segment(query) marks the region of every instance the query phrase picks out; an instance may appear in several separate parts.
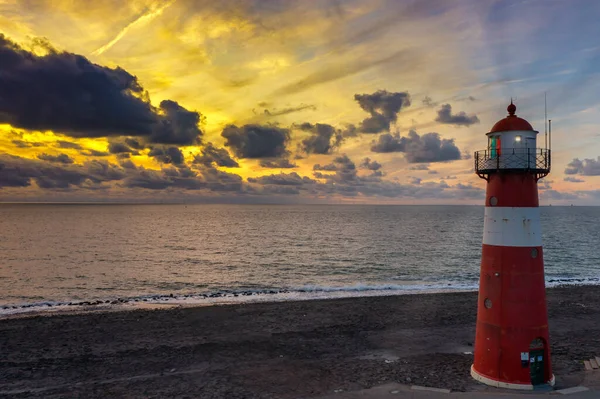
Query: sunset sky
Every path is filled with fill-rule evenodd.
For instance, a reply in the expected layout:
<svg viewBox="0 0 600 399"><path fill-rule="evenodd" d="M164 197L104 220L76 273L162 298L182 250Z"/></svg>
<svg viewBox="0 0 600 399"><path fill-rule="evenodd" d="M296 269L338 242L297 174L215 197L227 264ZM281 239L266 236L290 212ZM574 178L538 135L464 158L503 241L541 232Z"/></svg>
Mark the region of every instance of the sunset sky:
<svg viewBox="0 0 600 399"><path fill-rule="evenodd" d="M485 133L505 114L512 96L519 116L528 120L540 134L537 147L543 146L545 91L553 130L552 174L540 182L541 204L600 204L600 3L593 0L525 0L519 1L465 0L339 0L226 0L220 1L152 0L0 0L0 201L157 201L403 203L481 204L486 183L473 173L473 152L487 147Z"/></svg>

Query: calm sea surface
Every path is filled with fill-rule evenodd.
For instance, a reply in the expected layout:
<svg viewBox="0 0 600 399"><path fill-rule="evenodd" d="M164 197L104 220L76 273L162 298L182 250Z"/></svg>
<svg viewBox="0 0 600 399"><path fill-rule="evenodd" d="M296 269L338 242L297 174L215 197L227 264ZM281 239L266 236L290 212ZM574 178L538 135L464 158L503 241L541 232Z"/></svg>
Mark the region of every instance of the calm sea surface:
<svg viewBox="0 0 600 399"><path fill-rule="evenodd" d="M467 206L355 206L311 205L305 206L235 205L0 205L0 308L33 304L37 307L73 302L123 299L129 302L177 299L201 300L217 296L248 298L252 296L285 295L291 298L300 295L326 296L455 289L477 289L483 224L483 207ZM598 283L600 275L600 258L597 250L600 246L600 207L543 207L542 218L546 277L549 284L568 283Z"/></svg>

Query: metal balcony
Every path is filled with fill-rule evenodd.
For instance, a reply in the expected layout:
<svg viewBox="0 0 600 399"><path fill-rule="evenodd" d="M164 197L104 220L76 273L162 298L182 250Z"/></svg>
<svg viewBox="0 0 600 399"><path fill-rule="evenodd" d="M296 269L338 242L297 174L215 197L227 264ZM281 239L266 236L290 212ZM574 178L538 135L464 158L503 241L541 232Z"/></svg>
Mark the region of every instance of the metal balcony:
<svg viewBox="0 0 600 399"><path fill-rule="evenodd" d="M549 174L551 166L551 151L547 149L519 148L503 148L500 153L496 151L485 150L477 151L474 156L475 162L475 170L479 177L488 180L490 174L497 173L531 173L536 175L536 181Z"/></svg>

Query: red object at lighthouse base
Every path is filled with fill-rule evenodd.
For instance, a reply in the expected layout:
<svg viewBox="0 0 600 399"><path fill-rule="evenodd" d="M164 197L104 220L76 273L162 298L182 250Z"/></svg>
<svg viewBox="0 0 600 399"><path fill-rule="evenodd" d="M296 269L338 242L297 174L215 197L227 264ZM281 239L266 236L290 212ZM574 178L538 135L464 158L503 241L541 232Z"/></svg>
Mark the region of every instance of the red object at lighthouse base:
<svg viewBox="0 0 600 399"><path fill-rule="evenodd" d="M554 385L550 355L547 310L537 180L549 173L549 151L535 148L535 131L504 131L487 133L494 143L503 142L502 151L481 151L476 154L476 169L478 174L487 180L486 201L474 357L471 374L477 380L488 385L504 388L532 390L537 385ZM531 136L534 148L519 145ZM514 117L514 105L511 114L508 118Z"/></svg>

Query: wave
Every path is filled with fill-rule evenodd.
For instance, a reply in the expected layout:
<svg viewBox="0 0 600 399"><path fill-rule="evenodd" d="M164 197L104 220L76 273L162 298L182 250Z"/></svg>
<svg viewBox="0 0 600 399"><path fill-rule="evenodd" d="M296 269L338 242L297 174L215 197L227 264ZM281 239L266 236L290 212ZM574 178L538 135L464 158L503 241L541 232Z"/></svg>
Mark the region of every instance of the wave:
<svg viewBox="0 0 600 399"><path fill-rule="evenodd" d="M163 294L80 301L48 301L0 306L0 317L6 316L35 313L72 312L133 309L143 306L162 305L168 304L177 305L211 305L258 302L272 302L374 296L402 295L453 292L472 292L478 290L478 284L455 282L438 282L425 284L358 284L343 286L308 285L279 289L273 288L248 289L244 290L224 290L212 292L189 294ZM591 277L587 278L546 278L546 287L582 285L600 285L600 278Z"/></svg>

